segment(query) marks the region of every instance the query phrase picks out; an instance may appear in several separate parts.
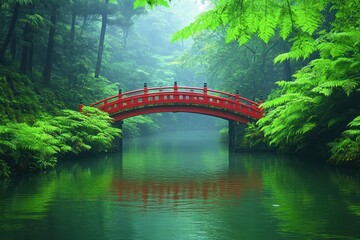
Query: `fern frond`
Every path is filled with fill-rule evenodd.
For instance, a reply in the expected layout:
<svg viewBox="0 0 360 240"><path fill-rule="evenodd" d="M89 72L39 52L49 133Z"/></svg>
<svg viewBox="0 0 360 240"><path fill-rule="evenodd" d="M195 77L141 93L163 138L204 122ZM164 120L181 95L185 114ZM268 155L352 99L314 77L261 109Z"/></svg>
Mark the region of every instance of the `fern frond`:
<svg viewBox="0 0 360 240"><path fill-rule="evenodd" d="M355 90L356 90L359 84L359 82L355 80L350 79L347 79L343 80L335 80L327 81L321 84L318 88L321 89L328 89L331 91L335 88L342 88L344 92L348 95Z"/></svg>
<svg viewBox="0 0 360 240"><path fill-rule="evenodd" d="M291 52L281 54L277 56L274 60L275 63L280 62L284 62L282 61L293 59L298 60L301 58L305 59L309 57L311 54L317 50L317 44L315 40L309 35L305 34L303 34L298 36L294 39L293 45L290 51Z"/></svg>
<svg viewBox="0 0 360 240"><path fill-rule="evenodd" d="M263 15L260 19L259 24L259 37L266 43L268 43L269 39L275 34L275 30L277 26L281 12L281 8L274 3L276 2L266 0L264 1L263 10L264 14Z"/></svg>
<svg viewBox="0 0 360 240"><path fill-rule="evenodd" d="M315 30L321 26L323 19L322 11L323 11L327 4L327 1L321 0L303 0L298 2L298 5L294 6L293 9L295 21L302 31L311 35L313 34Z"/></svg>
<svg viewBox="0 0 360 240"><path fill-rule="evenodd" d="M188 26L177 32L172 36L171 42L173 42L185 39L195 35L197 33L206 30L215 30L221 24L222 26L222 23L223 19L219 18L219 15L216 10L210 10L206 12L201 14L197 17L196 21L192 23Z"/></svg>
<svg viewBox="0 0 360 240"><path fill-rule="evenodd" d="M316 123L305 123L302 127L297 130L296 133L302 135L308 132L309 132L314 129L317 125Z"/></svg>
<svg viewBox="0 0 360 240"><path fill-rule="evenodd" d="M360 116L358 116L352 120L348 125L348 126L352 128L356 127L360 127Z"/></svg>
<svg viewBox="0 0 360 240"><path fill-rule="evenodd" d="M280 16L279 15L280 25L280 36L281 36L283 40L287 39L289 35L290 35L292 31L294 26L293 17L293 11L290 5L285 1L281 9Z"/></svg>

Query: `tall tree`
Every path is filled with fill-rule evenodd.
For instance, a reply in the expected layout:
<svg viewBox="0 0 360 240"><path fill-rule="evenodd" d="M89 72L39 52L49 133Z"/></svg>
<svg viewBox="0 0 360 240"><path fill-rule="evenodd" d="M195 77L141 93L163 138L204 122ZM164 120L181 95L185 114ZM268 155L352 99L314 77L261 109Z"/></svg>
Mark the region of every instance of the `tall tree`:
<svg viewBox="0 0 360 240"><path fill-rule="evenodd" d="M100 71L102 59L102 53L103 55L105 37L107 24L108 18L108 10L109 0L105 0L105 3L103 7L101 15L102 17L102 21L100 37L98 49L97 59L96 63L95 72L95 78L98 78L100 75Z"/></svg>
<svg viewBox="0 0 360 240"><path fill-rule="evenodd" d="M34 46L33 41L34 43L35 32L42 24L43 26L44 18L38 14L35 13L35 5L34 3L27 5L29 6L27 9L29 13L25 15L25 17L20 21L23 22L23 40L21 44L22 44L22 55L21 59L20 70L21 72L26 74L28 73L32 73L33 64Z"/></svg>
<svg viewBox="0 0 360 240"><path fill-rule="evenodd" d="M60 6L56 3L50 3L50 27L49 31L47 48L46 55L43 72L42 76L43 78L43 83L46 87L50 86L52 69L55 42L55 38L57 19L57 11L59 7Z"/></svg>
<svg viewBox="0 0 360 240"><path fill-rule="evenodd" d="M145 13L145 9L144 8L140 8L134 9L134 0L118 0L119 12L119 20L117 25L122 29L123 41L124 48L126 48L128 35L130 30L134 23L133 22L134 17Z"/></svg>
<svg viewBox="0 0 360 240"><path fill-rule="evenodd" d="M6 4L12 5L11 4L13 5L12 15L9 27L4 41L0 49L0 64L3 64L5 60L5 53L8 46L10 42L12 36L14 32L15 27L18 17L20 5L20 2L18 1L11 1Z"/></svg>

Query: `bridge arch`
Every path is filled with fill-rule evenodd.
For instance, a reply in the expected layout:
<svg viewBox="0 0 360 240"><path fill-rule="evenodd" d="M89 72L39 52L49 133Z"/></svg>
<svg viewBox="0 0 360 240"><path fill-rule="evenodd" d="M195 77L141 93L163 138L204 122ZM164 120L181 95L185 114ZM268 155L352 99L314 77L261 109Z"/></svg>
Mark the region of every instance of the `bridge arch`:
<svg viewBox="0 0 360 240"><path fill-rule="evenodd" d="M208 89L205 83L203 88L180 86L175 82L174 86L148 88L146 82L143 89L136 90L123 93L120 89L118 94L101 100L90 105L108 113L116 121L121 121L127 118L140 115L163 112L185 112L202 114L216 117L245 124L251 121L255 121L261 118L263 113L258 103L242 97L238 93L232 94L216 90ZM84 106L80 103L80 112Z"/></svg>

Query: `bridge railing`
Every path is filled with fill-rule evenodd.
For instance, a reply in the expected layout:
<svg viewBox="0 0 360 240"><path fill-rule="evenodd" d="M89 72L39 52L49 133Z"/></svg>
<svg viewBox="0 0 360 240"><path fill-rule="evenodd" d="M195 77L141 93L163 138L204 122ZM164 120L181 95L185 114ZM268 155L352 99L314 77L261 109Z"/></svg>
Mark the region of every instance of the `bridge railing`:
<svg viewBox="0 0 360 240"><path fill-rule="evenodd" d="M242 97L238 94L233 94L221 91L206 88L207 87L205 83L203 88L197 87L177 86L176 84L173 86L163 86L148 88L146 84L145 85L143 89L134 90L123 93L122 94L122 90L119 90L119 94L111 96L107 98L103 99L91 104L90 106L99 107L105 104L122 99L133 96L137 96L141 95L154 93L181 92L195 93L200 94L211 95L226 98L230 100L234 100L238 99L242 103L251 106L259 106L259 103Z"/></svg>
<svg viewBox="0 0 360 240"><path fill-rule="evenodd" d="M206 82L202 88L196 87L178 86L176 82L175 82L174 86L164 86L148 88L146 83L144 84L144 88L123 93L120 89L118 94L101 100L90 105L98 108L109 113L110 115L120 111L123 109L135 108L143 106L146 104L175 103L187 103L212 106L217 108L226 109L240 113L242 113L247 116L258 119L262 116L262 111L259 107L259 103L247 99L240 96L239 93L233 94L207 88Z"/></svg>

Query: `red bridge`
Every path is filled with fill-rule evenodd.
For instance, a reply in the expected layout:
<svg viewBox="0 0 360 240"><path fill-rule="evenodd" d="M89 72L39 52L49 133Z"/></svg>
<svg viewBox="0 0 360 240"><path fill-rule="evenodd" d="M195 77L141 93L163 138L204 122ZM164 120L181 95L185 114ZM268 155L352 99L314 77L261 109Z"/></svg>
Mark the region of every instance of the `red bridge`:
<svg viewBox="0 0 360 240"><path fill-rule="evenodd" d="M118 94L104 99L90 105L108 113L113 117L115 121L120 121L133 116L162 112L186 112L202 114L213 116L246 124L246 123L260 119L263 115L262 109L260 108L258 103L242 97L238 93L232 94L220 91L208 89L206 82L203 88L179 86L175 81L174 86L148 88L146 82L143 89L136 90L123 93L120 89ZM82 110L83 104L80 104L80 111Z"/></svg>

